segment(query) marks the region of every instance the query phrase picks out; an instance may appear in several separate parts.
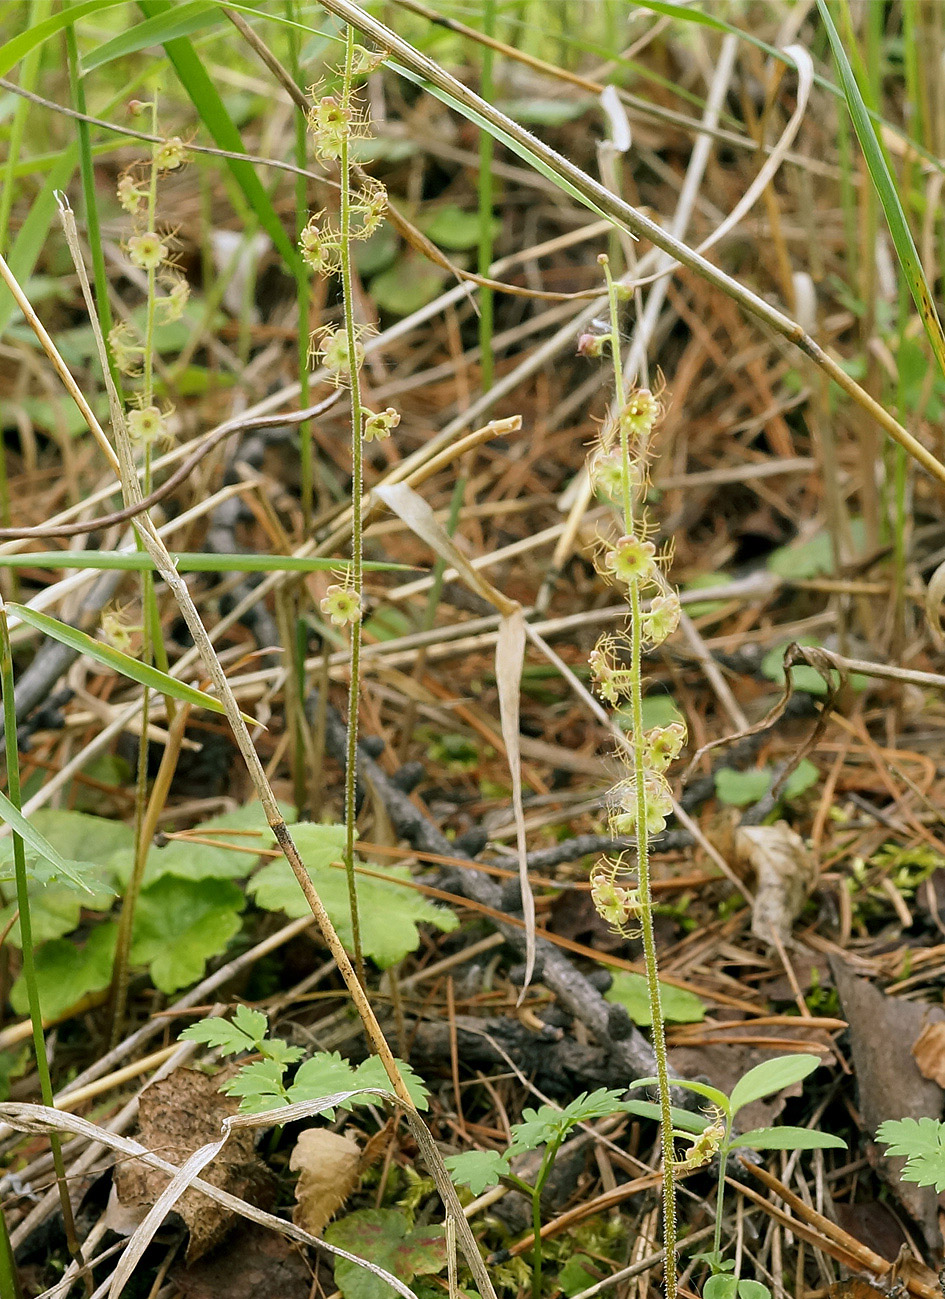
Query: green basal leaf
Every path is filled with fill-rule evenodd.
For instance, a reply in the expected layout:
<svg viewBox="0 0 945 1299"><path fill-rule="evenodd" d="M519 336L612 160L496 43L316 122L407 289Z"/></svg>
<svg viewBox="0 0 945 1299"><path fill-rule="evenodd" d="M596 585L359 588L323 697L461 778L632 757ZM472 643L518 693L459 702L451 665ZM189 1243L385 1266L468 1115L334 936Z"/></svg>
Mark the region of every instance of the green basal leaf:
<svg viewBox="0 0 945 1299"><path fill-rule="evenodd" d="M35 960L37 985L43 1017L52 1020L59 1019L90 994L103 991L110 985L118 925L108 922L94 927L83 944L79 945L65 938L59 938L39 946ZM29 999L22 974L11 988L10 1004L19 1016L29 1012Z"/></svg>
<svg viewBox="0 0 945 1299"><path fill-rule="evenodd" d="M771 785L772 773L769 769L738 771L732 768L724 767L717 770L714 774L716 794L720 802L726 805L742 807L758 802L768 791Z"/></svg>
<svg viewBox="0 0 945 1299"><path fill-rule="evenodd" d="M447 1263L444 1228L438 1225L412 1227L405 1212L400 1209L363 1209L347 1215L327 1228L325 1238L329 1243L365 1258L408 1285L416 1275L433 1275L445 1268ZM345 1299L392 1299L394 1291L384 1280L357 1264L337 1257L334 1261L334 1280Z"/></svg>
<svg viewBox="0 0 945 1299"><path fill-rule="evenodd" d="M10 825L34 853L50 863L56 875L70 882L73 886L90 895L94 892L88 885L83 877L90 869L94 869L94 863L84 862L63 857L10 800L6 795L0 792L0 821Z"/></svg>
<svg viewBox="0 0 945 1299"><path fill-rule="evenodd" d="M131 963L148 965L152 981L161 992L172 993L203 978L208 960L223 953L241 925L240 913L246 905L242 890L229 881L217 879L188 880L166 876L141 891L135 913L131 952Z"/></svg>
<svg viewBox="0 0 945 1299"><path fill-rule="evenodd" d="M162 847L150 846L144 877L147 886L166 876L195 880L208 878L225 879L245 878L251 873L261 852L272 847L275 839L260 803L256 801L247 804L233 812L222 814L198 825L188 832L189 836L220 840L220 846L195 842L191 839L170 840ZM126 847L112 856L108 864L123 884L127 884L132 872L134 859L133 847ZM283 805L283 815L289 808Z"/></svg>
<svg viewBox="0 0 945 1299"><path fill-rule="evenodd" d="M741 1108L753 1101L774 1093L803 1080L820 1065L819 1057L808 1054L793 1054L766 1060L749 1071L735 1084L730 1097L731 1114L735 1115Z"/></svg>
<svg viewBox="0 0 945 1299"><path fill-rule="evenodd" d="M419 946L418 923L429 923L448 933L459 923L453 912L429 902L410 887L411 877L406 867L370 867L388 878L378 879L364 874L357 877L363 953L383 969L397 963ZM289 827L309 874L346 948L352 949L350 909L345 871L333 864L342 862L345 840L345 827L302 823ZM287 862L280 860L263 867L248 885L258 905L267 910L282 911L294 919L309 913L308 905Z"/></svg>
<svg viewBox="0 0 945 1299"><path fill-rule="evenodd" d="M613 981L605 996L606 1000L623 1005L634 1022L641 1026L650 1026L652 1021L646 978L642 974L621 970L613 970ZM705 1016L705 1005L695 994L670 984L660 982L660 997L665 1021L678 1023L701 1022Z"/></svg>
<svg viewBox="0 0 945 1299"><path fill-rule="evenodd" d="M841 1139L830 1134L797 1127L785 1126L753 1130L733 1137L731 1147L741 1147L762 1150L846 1149L846 1143Z"/></svg>

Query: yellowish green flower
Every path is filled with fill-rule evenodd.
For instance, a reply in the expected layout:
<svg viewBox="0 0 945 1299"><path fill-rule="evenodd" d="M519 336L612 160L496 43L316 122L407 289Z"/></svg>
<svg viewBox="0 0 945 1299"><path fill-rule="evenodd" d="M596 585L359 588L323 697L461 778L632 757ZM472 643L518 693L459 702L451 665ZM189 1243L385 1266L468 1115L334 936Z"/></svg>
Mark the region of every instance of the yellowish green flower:
<svg viewBox="0 0 945 1299"><path fill-rule="evenodd" d="M618 416L621 429L633 438L643 438L649 436L661 413L660 402L649 389L643 388L633 391Z"/></svg>
<svg viewBox="0 0 945 1299"><path fill-rule="evenodd" d="M142 407L133 408L128 411L126 416L129 436L134 444L142 446L152 446L156 443L169 441L170 437L166 422L166 415L155 404Z"/></svg>
<svg viewBox="0 0 945 1299"><path fill-rule="evenodd" d="M169 255L167 246L154 231L148 231L139 235L132 236L128 239L127 246L128 255L133 264L143 270L155 270L163 264Z"/></svg>
<svg viewBox="0 0 945 1299"><path fill-rule="evenodd" d="M175 170L182 166L187 159L187 151L183 140L178 136L169 138L154 146L153 158L158 169L162 171Z"/></svg>
<svg viewBox="0 0 945 1299"><path fill-rule="evenodd" d="M664 773L679 755L687 738L687 727L681 722L674 722L664 727L657 727L646 733L647 768L656 773Z"/></svg>
<svg viewBox="0 0 945 1299"><path fill-rule="evenodd" d="M117 187L117 195L120 206L127 212L133 215L139 211L146 198L146 192L142 185L137 182L131 174L125 173L119 179Z"/></svg>
<svg viewBox="0 0 945 1299"><path fill-rule="evenodd" d="M632 534L622 536L605 555L605 567L612 572L617 579L628 584L645 584L655 580L658 573L655 560L655 547L652 543Z"/></svg>
<svg viewBox="0 0 945 1299"><path fill-rule="evenodd" d="M647 612L643 615L641 624L644 637L654 646L662 644L678 627L681 615L681 605L676 591L669 591L664 594L654 597Z"/></svg>
<svg viewBox="0 0 945 1299"><path fill-rule="evenodd" d="M337 626L359 622L361 615L361 597L353 588L333 583L328 588L326 596L320 601L320 609L324 616Z"/></svg>
<svg viewBox="0 0 945 1299"><path fill-rule="evenodd" d="M392 430L398 426L401 418L400 413L391 407L387 407L385 411L377 413L366 410L363 431L363 437L366 442L377 440L383 440L390 437Z"/></svg>

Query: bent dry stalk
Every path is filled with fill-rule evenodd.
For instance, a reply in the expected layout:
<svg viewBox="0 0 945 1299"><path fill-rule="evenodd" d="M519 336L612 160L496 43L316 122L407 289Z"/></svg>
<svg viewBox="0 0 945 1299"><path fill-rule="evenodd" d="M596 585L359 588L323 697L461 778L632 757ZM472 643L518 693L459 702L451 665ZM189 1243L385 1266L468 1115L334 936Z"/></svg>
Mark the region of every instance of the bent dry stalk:
<svg viewBox="0 0 945 1299"><path fill-rule="evenodd" d="M662 831L673 806L665 771L678 755L687 736L682 723L643 730L642 657L644 645L658 646L676 629L680 615L679 599L663 574L670 555L656 553L642 498L646 482L650 442L661 413L660 400L646 389L625 390L620 354L618 321L620 289L613 281L606 256L601 256L610 302L609 331L581 336L579 349L584 355L601 357L608 348L614 367L617 413L602 426L599 445L592 457L591 475L597 489L612 501L621 519L622 536L603 541L599 567L602 574L624 588L628 605L629 629L600 639L591 655L590 664L598 693L612 705L628 702L633 737L629 752L620 751L628 773L610 792L610 826L614 836L636 835L636 880L627 871L623 856L599 861L592 873L592 898L599 913L618 933L642 938L658 1082L663 1162L663 1193L666 1299L676 1297L676 1244L674 1146L664 1022L660 998L649 861L649 837ZM651 597L644 613L643 594Z"/></svg>

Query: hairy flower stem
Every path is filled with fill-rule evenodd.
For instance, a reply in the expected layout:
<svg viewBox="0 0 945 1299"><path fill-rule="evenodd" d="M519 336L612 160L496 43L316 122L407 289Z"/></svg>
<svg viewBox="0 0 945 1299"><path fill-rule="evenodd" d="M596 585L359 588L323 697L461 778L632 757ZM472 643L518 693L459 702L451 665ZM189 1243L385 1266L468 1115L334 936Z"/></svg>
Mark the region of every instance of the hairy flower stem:
<svg viewBox="0 0 945 1299"><path fill-rule="evenodd" d="M642 706L642 643L640 595L637 586L630 587L631 625L631 712L633 728L633 765L637 798L637 857L639 900L639 916L644 952L646 978L652 1025L651 1037L656 1063L659 1096L661 1140L663 1159L663 1201L666 1299L675 1299L677 1286L676 1267L676 1222L673 1130L664 1019L662 1009L654 928L649 856L649 839L645 784L646 761Z"/></svg>
<svg viewBox="0 0 945 1299"><path fill-rule="evenodd" d="M646 739L643 720L642 663L643 637L640 586L633 580L628 586L631 643L630 698L633 737L632 771L636 794L636 836L640 927L642 932L647 987L652 1023L651 1034L658 1082L663 1173L663 1201L666 1299L675 1299L677 1286L676 1265L676 1212L671 1104L664 1021L662 1009L654 928L649 856L649 818L646 781L648 770ZM633 533L635 520L634 481L631 469L631 451L628 421L624 416L626 395L619 343L618 297L606 256L599 258L607 284L611 327L610 348L614 371L618 426L621 452L623 525L627 534Z"/></svg>
<svg viewBox="0 0 945 1299"><path fill-rule="evenodd" d="M362 491L363 480L362 431L363 419L354 312L351 242L351 181L349 132L342 133L340 156L340 204L341 266L351 399L352 469L351 495L353 520L351 582L360 600L363 590L363 536ZM361 983L366 984L361 940L354 853L356 824L357 751L361 637L361 624L358 618L351 624L351 642L345 795L345 862L351 918L355 970ZM346 108L350 104L355 38L354 28L346 27L346 38L343 97Z"/></svg>

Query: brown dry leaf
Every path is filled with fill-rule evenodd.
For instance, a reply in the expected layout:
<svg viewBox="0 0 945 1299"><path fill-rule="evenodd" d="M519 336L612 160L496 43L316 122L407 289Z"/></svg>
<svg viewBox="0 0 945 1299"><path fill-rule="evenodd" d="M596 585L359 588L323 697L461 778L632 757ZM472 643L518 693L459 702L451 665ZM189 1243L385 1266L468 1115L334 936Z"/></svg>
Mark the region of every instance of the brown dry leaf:
<svg viewBox="0 0 945 1299"><path fill-rule="evenodd" d="M855 976L845 963L832 956L830 963L844 1015L849 1025L852 1060L857 1081L860 1111L868 1137L872 1138L880 1124L889 1119L938 1117L942 1114L943 1091L937 1083L921 1075L914 1056L914 1046L930 1022L945 1020L943 1009L885 995L867 979ZM903 1158L885 1158L875 1146L867 1148L872 1162L921 1229L927 1246L936 1252L941 1245L935 1189L901 1181Z"/></svg>
<svg viewBox="0 0 945 1299"><path fill-rule="evenodd" d="M178 1166L203 1145L220 1139L222 1121L237 1112L237 1104L219 1092L222 1075L209 1076L196 1069L177 1069L165 1079L153 1083L142 1095L139 1108L139 1139L143 1145ZM236 1196L264 1208L272 1207L274 1186L272 1175L255 1153L253 1130L235 1129L219 1156L201 1173L203 1179ZM186 1261L190 1264L222 1240L237 1216L196 1190L186 1190L174 1207L190 1232ZM114 1177L119 1200L124 1207L151 1207L169 1183L169 1175L133 1160L119 1164Z"/></svg>
<svg viewBox="0 0 945 1299"><path fill-rule="evenodd" d="M794 923L816 878L814 862L799 835L782 820L771 826L742 826L736 832L735 845L738 856L753 868L757 882L755 901L752 910L752 934L770 946L773 932L783 944L790 943Z"/></svg>
<svg viewBox="0 0 945 1299"><path fill-rule="evenodd" d="M297 1204L293 1212L293 1222L317 1236L358 1184L361 1153L359 1146L351 1139L323 1128L311 1128L301 1132L290 1158L289 1169L301 1172L296 1187Z"/></svg>
<svg viewBox="0 0 945 1299"><path fill-rule="evenodd" d="M926 1025L912 1046L912 1055L921 1074L945 1089L945 1022L934 1022Z"/></svg>
<svg viewBox="0 0 945 1299"><path fill-rule="evenodd" d="M299 1246L269 1229L247 1221L225 1249L218 1250L195 1265L176 1268L171 1275L178 1292L186 1299L272 1299L308 1299L312 1289L312 1275Z"/></svg>

